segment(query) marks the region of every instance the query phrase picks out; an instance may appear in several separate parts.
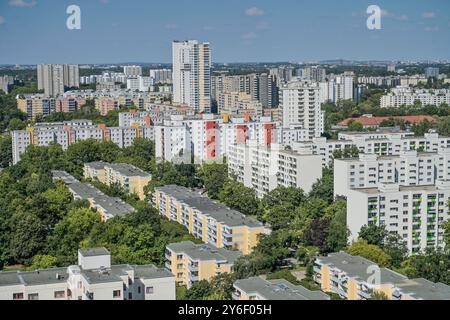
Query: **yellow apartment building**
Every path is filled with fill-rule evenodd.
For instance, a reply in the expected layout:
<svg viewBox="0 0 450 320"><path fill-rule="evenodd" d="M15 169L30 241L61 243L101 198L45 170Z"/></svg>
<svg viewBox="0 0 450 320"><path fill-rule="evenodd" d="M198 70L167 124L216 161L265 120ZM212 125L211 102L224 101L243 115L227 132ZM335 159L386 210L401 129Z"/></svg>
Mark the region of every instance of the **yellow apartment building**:
<svg viewBox="0 0 450 320"><path fill-rule="evenodd" d="M375 263L369 260L359 256L353 256L343 252L332 253L325 257L317 257L313 268L314 272L314 279L324 292L328 292L337 294L341 297L350 300L366 300L371 299L374 292L384 293L389 300L443 300L450 299L450 287L442 283L434 283L422 278L416 279L408 279L407 277L387 268L381 268Z"/></svg>
<svg viewBox="0 0 450 320"><path fill-rule="evenodd" d="M158 209L159 213L170 220L178 222L187 228L189 233L200 239L205 243L209 243L218 248L227 248L239 250L245 255L250 254L259 241L258 236L262 234L270 234L270 229L266 228L262 223L237 211L231 209L187 188L174 185L167 185L169 186L157 187L152 195L153 206Z"/></svg>
<svg viewBox="0 0 450 320"><path fill-rule="evenodd" d="M170 244L166 247L166 251L165 255L166 261L165 265L172 273L175 277L177 285L186 285L189 289L196 281L208 280L217 275L224 273L231 273L233 269L233 264L243 254L238 251L233 251L222 248L217 248L210 244L194 244L191 240L177 243Z"/></svg>
<svg viewBox="0 0 450 320"><path fill-rule="evenodd" d="M128 164L112 164L101 162L95 162L91 163L84 164L84 178L96 179L109 186L118 185L126 192L137 194L141 200L145 199L144 187L148 185L152 178L151 175L136 167Z"/></svg>

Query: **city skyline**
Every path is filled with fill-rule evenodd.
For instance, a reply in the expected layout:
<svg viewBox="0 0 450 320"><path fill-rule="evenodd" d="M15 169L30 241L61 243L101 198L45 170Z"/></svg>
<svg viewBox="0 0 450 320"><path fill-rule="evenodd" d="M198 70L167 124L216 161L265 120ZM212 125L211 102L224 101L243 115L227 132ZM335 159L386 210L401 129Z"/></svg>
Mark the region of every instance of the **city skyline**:
<svg viewBox="0 0 450 320"><path fill-rule="evenodd" d="M338 59L361 60L432 60L449 59L450 43L442 40L450 37L450 2L417 0L414 7L405 1L348 1L341 3L326 0L314 3L305 3L291 0L277 1L228 1L224 3L210 3L203 0L194 2L175 1L153 4L146 1L137 0L132 3L119 0L78 1L81 11L81 30L68 30L66 26L68 1L53 2L42 0L13 0L0 3L0 23L1 51L0 64L75 63L85 64L131 62L150 62L169 63L171 59L171 45L173 40L197 39L202 42L209 42L214 53L212 57L213 62L224 62L289 61L296 62ZM382 10L382 30L368 30L366 26L367 17L366 10L370 4L377 4ZM53 39L60 39L57 47Z"/></svg>

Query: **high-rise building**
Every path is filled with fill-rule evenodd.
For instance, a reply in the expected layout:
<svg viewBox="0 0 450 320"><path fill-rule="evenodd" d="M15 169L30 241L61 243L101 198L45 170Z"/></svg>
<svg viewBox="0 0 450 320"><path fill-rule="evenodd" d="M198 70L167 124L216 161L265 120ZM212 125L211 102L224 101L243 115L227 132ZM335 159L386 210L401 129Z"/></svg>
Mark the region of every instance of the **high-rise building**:
<svg viewBox="0 0 450 320"><path fill-rule="evenodd" d="M134 77L141 76L142 74L142 67L134 65L130 66L124 66L123 69L123 73L126 75L124 76L131 77L129 76Z"/></svg>
<svg viewBox="0 0 450 320"><path fill-rule="evenodd" d="M320 137L324 130L324 112L322 111L319 99L320 95L320 86L316 83L304 82L296 81L283 86L280 90L280 104L283 116L282 122L285 129L293 125L299 125L308 130L309 138Z"/></svg>
<svg viewBox="0 0 450 320"><path fill-rule="evenodd" d="M439 76L439 68L433 67L429 67L425 69L425 74L426 78L436 78L436 80Z"/></svg>
<svg viewBox="0 0 450 320"><path fill-rule="evenodd" d="M56 96L60 95L64 93L65 88L79 87L79 66L77 65L41 64L37 66L38 90L44 90L45 96Z"/></svg>
<svg viewBox="0 0 450 320"><path fill-rule="evenodd" d="M187 41L173 41L173 99L175 103L186 104L190 106L196 111L209 113L211 109L211 52L209 43L201 43L195 40Z"/></svg>
<svg viewBox="0 0 450 320"><path fill-rule="evenodd" d="M326 70L325 69L318 66L310 66L312 67L308 67L301 69L301 76L302 80L305 80L317 82L321 82L325 81L326 74Z"/></svg>

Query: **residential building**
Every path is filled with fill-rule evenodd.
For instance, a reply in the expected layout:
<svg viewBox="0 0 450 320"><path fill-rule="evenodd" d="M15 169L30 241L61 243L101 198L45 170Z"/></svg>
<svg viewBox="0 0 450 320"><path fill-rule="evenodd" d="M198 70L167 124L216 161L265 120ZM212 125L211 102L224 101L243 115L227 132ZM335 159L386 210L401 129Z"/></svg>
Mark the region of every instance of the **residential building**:
<svg viewBox="0 0 450 320"><path fill-rule="evenodd" d="M301 69L300 74L301 79L303 80L317 82L321 82L325 81L326 75L326 71L325 69L320 67L321 66L309 66L311 67L306 67Z"/></svg>
<svg viewBox="0 0 450 320"><path fill-rule="evenodd" d="M450 180L450 148L441 149L437 152L419 152L415 150L400 151L399 155L381 156L374 154L359 154L359 158L343 159L334 159L334 195L346 197L350 189L366 188L377 187L379 183L397 183L401 186L416 186L433 184L438 180Z"/></svg>
<svg viewBox="0 0 450 320"><path fill-rule="evenodd" d="M1 89L4 93L8 94L12 85L14 84L14 77L5 75L4 76L0 76L0 91Z"/></svg>
<svg viewBox="0 0 450 320"><path fill-rule="evenodd" d="M155 70L150 70L150 75L151 83L152 85L159 84L171 84L172 82L172 70L168 69L153 69Z"/></svg>
<svg viewBox="0 0 450 320"><path fill-rule="evenodd" d="M165 254L166 260L166 267L174 274L177 285L184 285L189 288L196 282L204 280L208 280L222 273L231 273L233 270L233 265L236 260L243 255L241 252L228 250L223 248L217 248L210 244L194 244L191 240L167 245Z"/></svg>
<svg viewBox="0 0 450 320"><path fill-rule="evenodd" d="M115 197L111 197L106 195L95 187L88 183L82 183L77 180L66 172L64 171L52 171L53 179L55 181L60 181L64 182L75 200L87 200L90 204L90 208L99 213L103 222L112 218L124 216L135 211L134 208L119 198Z"/></svg>
<svg viewBox="0 0 450 320"><path fill-rule="evenodd" d="M405 276L386 268L382 268L373 262L362 257L350 255L344 252L332 253L324 257L317 257L315 261L313 269L315 282L318 283L323 291L337 294L342 298L350 300L370 300L375 292L382 293L390 300L450 300L450 286L440 283L434 283L421 278L417 279L409 279Z"/></svg>
<svg viewBox="0 0 450 320"><path fill-rule="evenodd" d="M109 186L117 185L126 192L138 195L141 200L145 200L145 194L144 189L152 179L151 175L138 168L129 164L121 163L113 163L113 164L101 162L84 163L84 177L87 178L97 180Z"/></svg>
<svg viewBox="0 0 450 320"><path fill-rule="evenodd" d="M81 249L78 252L78 265L74 265L63 268L56 268L32 271L22 271L0 272L0 300L175 300L175 278L168 270L155 267L154 265L132 265L128 264L118 265L111 265L111 254L105 247Z"/></svg>
<svg viewBox="0 0 450 320"><path fill-rule="evenodd" d="M380 104L381 108L391 108L403 106L411 106L418 102L424 106L430 105L437 106L444 104L450 105L450 89L416 89L406 86L398 86L390 91L388 94L382 96L380 100Z"/></svg>
<svg viewBox="0 0 450 320"><path fill-rule="evenodd" d="M232 296L233 300L330 300L330 296L320 291L312 291L300 285L294 285L286 280L285 279L265 280L260 277L250 277L252 278L243 279L235 281L233 285L234 289Z"/></svg>
<svg viewBox="0 0 450 320"><path fill-rule="evenodd" d="M426 68L425 69L425 76L428 80L428 78L432 78L439 79L439 68L435 67L428 67Z"/></svg>
<svg viewBox="0 0 450 320"><path fill-rule="evenodd" d="M43 117L47 116L56 111L56 98L49 97L43 94L35 94L33 95L20 95L16 98L17 104L17 108L22 112L27 114L27 119L34 120L39 117Z"/></svg>
<svg viewBox="0 0 450 320"><path fill-rule="evenodd" d="M45 96L55 97L64 93L66 88L79 87L79 65L74 65L46 64L39 64L37 67L38 90L44 90Z"/></svg>
<svg viewBox="0 0 450 320"><path fill-rule="evenodd" d="M212 200L196 192L186 188L174 185L169 185L156 188L152 196L152 202L161 215L166 217L170 220L178 222L187 228L191 234L200 239L205 243L209 243L218 248L228 248L240 250L244 255L250 254L258 242L258 236L262 234L269 234L270 230L254 218L246 216L239 212L231 209Z"/></svg>
<svg viewBox="0 0 450 320"><path fill-rule="evenodd" d="M193 40L187 41L173 41L173 100L175 103L186 104L193 108L195 111L208 113L211 112L211 52L209 43L203 43Z"/></svg>
<svg viewBox="0 0 450 320"><path fill-rule="evenodd" d="M142 76L142 68L141 66L133 65L129 65L127 66L123 66L123 72L126 77L133 77Z"/></svg>
<svg viewBox="0 0 450 320"><path fill-rule="evenodd" d="M398 235L405 243L410 254L415 254L423 251L428 248L444 247L444 233L443 222L449 219L448 204L450 197L450 180L436 180L435 184L402 186L397 183L379 183L377 187L356 189L352 189L347 192L347 226L350 232L349 242L356 239L362 227L370 225L385 226L387 231Z"/></svg>
<svg viewBox="0 0 450 320"><path fill-rule="evenodd" d="M319 96L320 103L330 102L337 103L343 100L353 100L354 96L354 83L353 76L333 76L325 82L319 82L320 90L320 98Z"/></svg>
<svg viewBox="0 0 450 320"><path fill-rule="evenodd" d="M269 192L279 187L287 187L302 188L306 193L310 192L314 183L322 177L322 164L320 156L306 153L301 153L288 150L277 144L270 146L259 146L251 142L246 144L238 144L231 146L230 151L227 155L228 169L229 175L246 186L255 190L257 196L261 198Z"/></svg>
<svg viewBox="0 0 450 320"><path fill-rule="evenodd" d="M324 111L321 110L320 97L320 88L318 84L305 82L292 82L283 86L280 90L280 108L281 106L283 116L282 121L282 126L286 128L292 125L299 125L308 130L308 138L310 139L321 136L324 131Z"/></svg>

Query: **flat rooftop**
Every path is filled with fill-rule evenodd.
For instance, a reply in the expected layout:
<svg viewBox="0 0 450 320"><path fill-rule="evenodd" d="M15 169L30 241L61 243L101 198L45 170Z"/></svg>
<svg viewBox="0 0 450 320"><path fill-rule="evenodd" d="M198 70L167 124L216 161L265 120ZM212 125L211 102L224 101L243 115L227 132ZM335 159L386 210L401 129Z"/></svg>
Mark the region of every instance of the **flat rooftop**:
<svg viewBox="0 0 450 320"><path fill-rule="evenodd" d="M350 277L365 281L367 281L368 277L372 274L368 272L370 266L377 266L377 264L365 258L358 256L353 256L347 253L343 252L337 253L332 253L325 257L318 257L317 259L320 263L329 265L330 267L334 267L346 273ZM400 283L408 279L406 276L400 274L389 269L384 268L380 268L380 280L382 284L395 284Z"/></svg>
<svg viewBox="0 0 450 320"><path fill-rule="evenodd" d="M326 294L322 292L309 290L299 285L294 285L286 280L282 279L272 280L265 280L259 277L253 277L248 279L238 280L233 284L236 288L248 294L257 294L268 300L330 300L330 297Z"/></svg>
<svg viewBox="0 0 450 320"><path fill-rule="evenodd" d="M78 250L81 255L85 257L89 257L106 255L110 255L110 252L104 247L98 247L96 248L90 248L80 249Z"/></svg>
<svg viewBox="0 0 450 320"><path fill-rule="evenodd" d="M446 285L442 283L434 283L428 280L421 278L408 280L403 283L397 285L396 287L400 289L402 293L410 295L416 299L431 300L450 300L450 286Z"/></svg>
<svg viewBox="0 0 450 320"><path fill-rule="evenodd" d="M127 164L121 163L117 163L119 164L113 163L115 164L107 164L107 166L117 171L122 175L130 177L139 177L150 178L151 176L150 174L134 166Z"/></svg>
<svg viewBox="0 0 450 320"><path fill-rule="evenodd" d="M247 216L235 210L233 210L228 207L218 203L202 195L187 188L175 185L162 186L154 189L172 196L178 201L183 203L199 211L203 214L208 215L213 218L218 222L222 223L230 227L246 226L253 228L263 227L263 224L255 219Z"/></svg>
<svg viewBox="0 0 450 320"><path fill-rule="evenodd" d="M63 283L67 282L68 277L67 268L54 268L50 269L31 271L0 272L0 286L14 286L16 285L33 286L51 284Z"/></svg>
<svg viewBox="0 0 450 320"><path fill-rule="evenodd" d="M182 253L188 256L193 260L198 261L209 261L213 260L219 262L223 262L234 263L238 258L242 256L242 252L229 250L222 248L217 248L210 244L195 244L190 241L186 241L182 242L170 244L166 247L177 255Z"/></svg>

